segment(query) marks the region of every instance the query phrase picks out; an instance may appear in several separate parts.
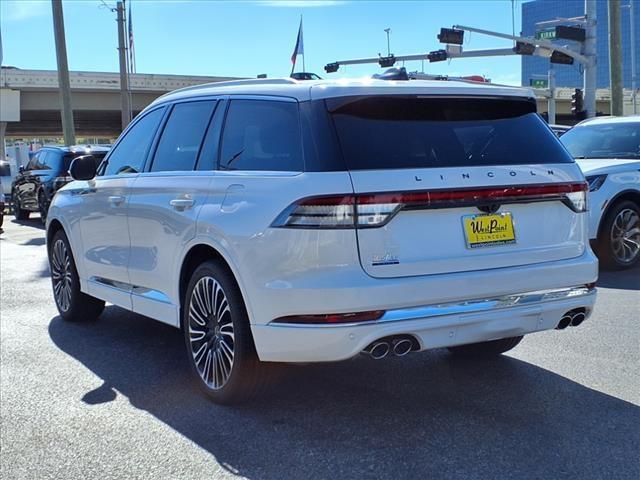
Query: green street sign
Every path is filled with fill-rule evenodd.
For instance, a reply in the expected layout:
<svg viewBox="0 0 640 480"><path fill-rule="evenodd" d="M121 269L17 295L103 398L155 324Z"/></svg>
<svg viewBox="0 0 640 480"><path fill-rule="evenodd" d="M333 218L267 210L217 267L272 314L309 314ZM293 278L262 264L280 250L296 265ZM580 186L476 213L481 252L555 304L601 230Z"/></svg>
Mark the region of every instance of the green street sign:
<svg viewBox="0 0 640 480"><path fill-rule="evenodd" d="M536 31L535 36L536 39L548 40L552 40L556 39L556 34L555 27L553 28Z"/></svg>
<svg viewBox="0 0 640 480"><path fill-rule="evenodd" d="M548 79L530 79L530 86L534 88L544 89L548 88Z"/></svg>

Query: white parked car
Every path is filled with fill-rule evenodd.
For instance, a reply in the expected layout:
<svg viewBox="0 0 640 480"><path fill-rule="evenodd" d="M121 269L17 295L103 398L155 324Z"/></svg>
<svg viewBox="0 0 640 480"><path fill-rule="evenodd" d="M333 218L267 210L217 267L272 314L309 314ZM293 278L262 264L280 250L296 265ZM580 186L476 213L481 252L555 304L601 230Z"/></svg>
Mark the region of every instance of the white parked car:
<svg viewBox="0 0 640 480"><path fill-rule="evenodd" d="M595 250L604 266L613 269L629 268L640 262L640 115L629 117L603 117L587 120L579 124L562 136L561 140L574 157L584 173L589 184L589 235L593 242Z"/></svg>
<svg viewBox="0 0 640 480"><path fill-rule="evenodd" d="M463 355L492 355L510 350L528 333L579 325L593 310L598 263L587 242L587 185L579 168L535 110L536 102L529 90L444 81L303 81L285 79L240 81L187 88L163 96L146 108L121 136L98 169L88 156L73 161L70 174L77 180L57 191L48 213L47 237L54 295L61 318L74 321L99 317L105 301L183 329L190 364L200 387L215 401L229 403L252 397L266 385L275 362L323 362L345 360L362 353L378 358L442 347Z"/></svg>

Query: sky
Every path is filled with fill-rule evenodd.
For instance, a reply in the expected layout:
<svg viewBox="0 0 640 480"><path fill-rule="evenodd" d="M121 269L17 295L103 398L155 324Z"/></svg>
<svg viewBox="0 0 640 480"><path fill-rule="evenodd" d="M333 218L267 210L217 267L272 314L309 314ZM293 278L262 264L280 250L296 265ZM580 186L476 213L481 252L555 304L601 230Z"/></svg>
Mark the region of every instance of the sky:
<svg viewBox="0 0 640 480"><path fill-rule="evenodd" d="M285 0L246 1L178 0L131 0L137 73L253 77L264 72L270 77L288 76L291 69L291 57L295 44L300 18L302 14L306 70L327 78L357 77L384 71L376 64L341 67L337 73L325 74L322 66L333 61L376 56L387 52L386 28L390 28L391 53L398 55L422 53L441 48L436 36L440 28L459 24L508 33L513 32L512 5L515 5L515 33L520 32L522 0L377 1ZM50 1L28 0L0 0L0 31L2 36L3 64L25 69L57 69ZM69 69L79 71L118 72L117 27L114 14L99 0L63 0ZM434 63L424 62L424 71L431 74L458 75L484 75L496 83L518 84L520 80L520 57L511 56L474 59L457 59ZM464 50L511 47L510 41L479 35L466 33ZM420 60L404 64L408 71L423 69ZM108 6L115 6L115 1L104 0ZM302 70L302 57L296 69Z"/></svg>

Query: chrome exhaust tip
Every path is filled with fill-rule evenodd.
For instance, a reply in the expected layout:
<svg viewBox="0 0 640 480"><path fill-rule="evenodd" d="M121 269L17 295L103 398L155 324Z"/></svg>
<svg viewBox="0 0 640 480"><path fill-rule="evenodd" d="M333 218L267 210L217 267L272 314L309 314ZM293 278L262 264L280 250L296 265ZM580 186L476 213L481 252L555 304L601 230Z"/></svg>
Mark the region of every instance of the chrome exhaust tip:
<svg viewBox="0 0 640 480"><path fill-rule="evenodd" d="M561 330L566 328L570 325L572 321L572 317L568 315L564 315L561 319L556 327L556 329Z"/></svg>
<svg viewBox="0 0 640 480"><path fill-rule="evenodd" d="M572 316L570 324L572 325L570 326L578 326L586 319L586 315L582 312L578 312Z"/></svg>
<svg viewBox="0 0 640 480"><path fill-rule="evenodd" d="M376 342L369 347L366 351L373 359L377 360L385 358L389 353L391 349L389 342Z"/></svg>
<svg viewBox="0 0 640 480"><path fill-rule="evenodd" d="M399 340L394 343L393 349L393 353L397 356L404 356L411 352L414 343L410 340L405 338Z"/></svg>

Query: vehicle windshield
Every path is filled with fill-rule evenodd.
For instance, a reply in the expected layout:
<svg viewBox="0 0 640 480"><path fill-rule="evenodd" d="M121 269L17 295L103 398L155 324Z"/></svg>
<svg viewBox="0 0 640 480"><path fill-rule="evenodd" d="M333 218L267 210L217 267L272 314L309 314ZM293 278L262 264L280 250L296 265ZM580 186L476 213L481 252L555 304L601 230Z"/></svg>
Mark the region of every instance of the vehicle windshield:
<svg viewBox="0 0 640 480"><path fill-rule="evenodd" d="M348 169L354 170L504 165L554 163L570 163L574 161L562 147L557 138L537 113L533 104L525 100L473 98L429 98L379 96L346 99L340 98L327 100L327 106L332 116Z"/></svg>
<svg viewBox="0 0 640 480"><path fill-rule="evenodd" d="M635 123L612 123L577 126L559 138L575 159L590 158L623 158L636 159L640 158L640 122Z"/></svg>

